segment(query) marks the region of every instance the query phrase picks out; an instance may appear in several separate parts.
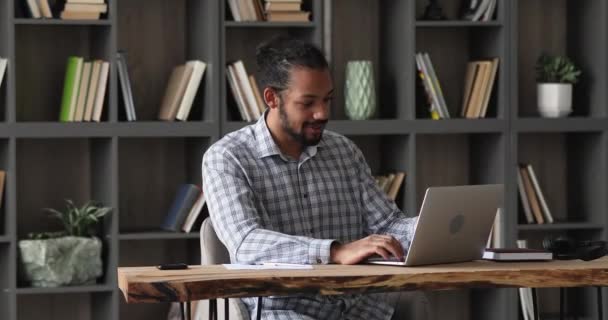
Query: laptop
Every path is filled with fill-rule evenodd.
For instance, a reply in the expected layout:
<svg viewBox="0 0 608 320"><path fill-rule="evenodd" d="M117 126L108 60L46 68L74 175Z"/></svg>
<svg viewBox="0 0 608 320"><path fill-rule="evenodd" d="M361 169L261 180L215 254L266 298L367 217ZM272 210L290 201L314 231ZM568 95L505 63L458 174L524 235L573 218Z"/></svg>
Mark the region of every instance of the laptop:
<svg viewBox="0 0 608 320"><path fill-rule="evenodd" d="M381 257L366 259L365 263L390 265L411 266L463 262L481 259L491 231L496 213L499 207L503 207L503 184L489 184L482 185L429 187L426 191L410 247L404 260L391 259L386 260Z"/></svg>

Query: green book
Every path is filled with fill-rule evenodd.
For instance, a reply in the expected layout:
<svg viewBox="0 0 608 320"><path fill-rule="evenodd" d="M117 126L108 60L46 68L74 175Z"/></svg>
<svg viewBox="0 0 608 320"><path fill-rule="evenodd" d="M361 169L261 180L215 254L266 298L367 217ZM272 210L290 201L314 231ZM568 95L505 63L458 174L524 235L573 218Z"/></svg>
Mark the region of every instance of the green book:
<svg viewBox="0 0 608 320"><path fill-rule="evenodd" d="M73 114L72 110L75 108L78 92L78 88L80 81L80 77L83 61L83 57L71 56L68 59L64 83L60 114L60 121L65 122L72 121Z"/></svg>

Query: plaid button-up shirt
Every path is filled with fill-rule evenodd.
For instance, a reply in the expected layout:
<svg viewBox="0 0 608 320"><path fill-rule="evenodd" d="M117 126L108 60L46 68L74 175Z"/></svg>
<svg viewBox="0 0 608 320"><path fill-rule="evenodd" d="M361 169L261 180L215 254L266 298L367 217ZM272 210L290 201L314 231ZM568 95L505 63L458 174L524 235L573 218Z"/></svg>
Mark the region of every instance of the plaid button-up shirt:
<svg viewBox="0 0 608 320"><path fill-rule="evenodd" d="M416 218L407 218L377 185L361 152L352 141L339 134L326 130L317 146L306 147L298 160L283 155L270 135L264 116L254 124L227 135L208 149L203 158L202 169L204 190L211 218L218 236L228 249L232 263L258 264L264 262L279 262L303 264L329 264L331 242L338 241L345 243L360 239L370 234L390 234L400 241L405 249L409 248ZM268 319L390 319L393 309L374 295L360 295L330 296L305 295L263 298L263 318ZM243 299L252 314L256 309L256 299Z"/></svg>

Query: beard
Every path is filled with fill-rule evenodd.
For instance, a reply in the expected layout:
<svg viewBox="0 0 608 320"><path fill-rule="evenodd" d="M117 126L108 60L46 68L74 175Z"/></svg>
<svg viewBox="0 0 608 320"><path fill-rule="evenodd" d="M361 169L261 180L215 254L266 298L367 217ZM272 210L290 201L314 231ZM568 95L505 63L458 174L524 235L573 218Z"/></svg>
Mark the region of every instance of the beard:
<svg viewBox="0 0 608 320"><path fill-rule="evenodd" d="M318 144L322 138L324 128L328 120L320 121L304 122L302 126L299 131L298 131L290 125L289 118L282 102L279 106L279 111L281 126L284 131L285 132L296 141L301 144L302 147L314 146ZM318 135L307 137L305 133L305 127L318 127L321 126L320 132Z"/></svg>

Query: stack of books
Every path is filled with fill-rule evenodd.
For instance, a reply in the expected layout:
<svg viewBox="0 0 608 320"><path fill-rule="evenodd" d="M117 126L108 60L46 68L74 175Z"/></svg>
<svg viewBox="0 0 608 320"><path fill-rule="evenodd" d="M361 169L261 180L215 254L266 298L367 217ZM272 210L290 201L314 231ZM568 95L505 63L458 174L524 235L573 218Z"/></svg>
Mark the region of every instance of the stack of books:
<svg viewBox="0 0 608 320"><path fill-rule="evenodd" d="M60 121L64 122L81 121L100 121L105 98L108 79L109 67L109 62L101 60L84 61L84 57L74 56L68 57L60 113Z"/></svg>
<svg viewBox="0 0 608 320"><path fill-rule="evenodd" d="M461 111L461 117L472 119L479 118L484 118L486 115L497 72L499 61L498 57L488 60L472 61L468 63L465 78L465 82L463 96L463 103Z"/></svg>
<svg viewBox="0 0 608 320"><path fill-rule="evenodd" d="M264 14L261 0L228 0L228 5L232 14L234 21L240 22L243 21L264 21Z"/></svg>
<svg viewBox="0 0 608 320"><path fill-rule="evenodd" d="M301 9L302 5L302 0L266 0L265 8L266 16L266 21L285 22L306 22L310 20L310 12L304 11Z"/></svg>
<svg viewBox="0 0 608 320"><path fill-rule="evenodd" d="M204 62L197 60L193 60L181 65L174 67L168 82L159 112L158 119L167 121L180 120L185 121L188 117L195 97L198 91L206 66Z"/></svg>
<svg viewBox="0 0 608 320"><path fill-rule="evenodd" d="M386 175L380 175L374 176L374 178L379 187L384 191L391 200L395 201L398 193L404 181L406 176L406 172L393 172L395 173L390 173Z"/></svg>
<svg viewBox="0 0 608 320"><path fill-rule="evenodd" d="M206 201L204 193L201 187L193 184L182 184L178 189L173 202L161 226L162 230L177 232L190 232L197 221Z"/></svg>
<svg viewBox="0 0 608 320"><path fill-rule="evenodd" d="M430 108L431 117L436 120L439 119L446 119L450 118L446 102L436 73L428 53L424 52L420 52L416 54L416 63L419 75L426 93Z"/></svg>
<svg viewBox="0 0 608 320"><path fill-rule="evenodd" d="M227 76L230 88L235 99L238 110L242 120L247 121L253 121L258 119L265 111L265 104L263 100L258 86L254 76L252 75L248 75L243 62L239 60L227 66Z"/></svg>
<svg viewBox="0 0 608 320"><path fill-rule="evenodd" d="M107 13L108 7L104 0L66 0L64 8L60 15L61 19L95 20L100 19L101 15Z"/></svg>
<svg viewBox="0 0 608 320"><path fill-rule="evenodd" d="M528 224L539 223L537 224L553 223L554 219L545 199L537 177L531 164L521 163L518 167L518 188L522 206L524 210L526 221Z"/></svg>

